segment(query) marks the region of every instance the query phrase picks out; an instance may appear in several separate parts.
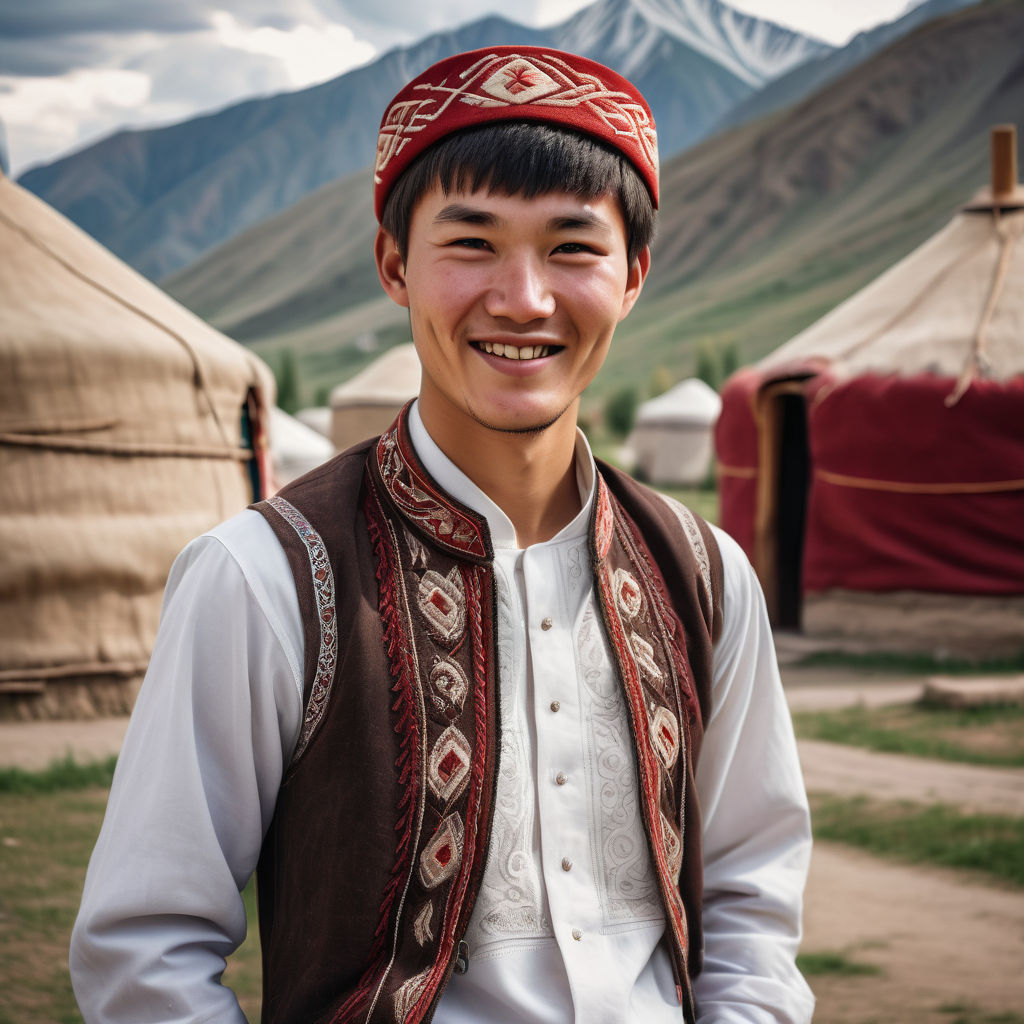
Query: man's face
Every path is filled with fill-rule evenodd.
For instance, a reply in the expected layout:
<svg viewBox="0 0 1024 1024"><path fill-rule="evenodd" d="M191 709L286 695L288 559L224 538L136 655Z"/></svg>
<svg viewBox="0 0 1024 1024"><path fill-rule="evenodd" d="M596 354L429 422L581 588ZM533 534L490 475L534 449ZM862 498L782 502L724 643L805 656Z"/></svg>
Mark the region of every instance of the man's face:
<svg viewBox="0 0 1024 1024"><path fill-rule="evenodd" d="M580 394L597 373L607 353L616 324L628 313L640 292L649 259L647 251L631 265L627 264L625 227L617 201L609 194L590 201L557 191L531 199L481 191L444 194L438 186L418 199L411 219L407 256L403 262L388 234L378 235L377 258L382 284L394 300L409 308L413 337L423 367L420 406L426 422L452 429L530 432L542 429L569 413L573 424Z"/></svg>

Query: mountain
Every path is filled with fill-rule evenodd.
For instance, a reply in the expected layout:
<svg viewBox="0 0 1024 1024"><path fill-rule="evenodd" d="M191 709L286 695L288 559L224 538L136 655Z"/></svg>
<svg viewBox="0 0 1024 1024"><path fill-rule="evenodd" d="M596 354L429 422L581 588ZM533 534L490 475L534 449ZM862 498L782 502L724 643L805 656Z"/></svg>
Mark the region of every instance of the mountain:
<svg viewBox="0 0 1024 1024"><path fill-rule="evenodd" d="M926 0L896 20L857 35L843 47L803 62L786 73L776 77L764 87L726 112L709 135L734 127L796 103L917 28L936 18L975 4L979 0Z"/></svg>
<svg viewBox="0 0 1024 1024"><path fill-rule="evenodd" d="M703 137L714 122L768 79L830 49L826 44L733 11L717 0L600 0L560 25L536 30L493 16L388 53L372 63L310 89L253 100L166 128L121 132L59 161L27 172L19 180L140 271L154 278L162 277L329 182L373 164L379 120L389 100L409 78L450 53L499 44L548 46L577 51L626 73L647 95L658 123L663 155L667 157Z"/></svg>
<svg viewBox="0 0 1024 1024"><path fill-rule="evenodd" d="M1020 119L1024 107L1024 5L1018 0L995 0L928 23L795 107L704 142L664 164L661 189L663 200L650 277L636 309L620 327L608 362L592 389L596 396L629 380L643 386L659 364L679 377L692 373L696 349L735 344L745 359L759 357L813 321L935 232L988 178L988 126ZM297 349L307 399L348 374L371 350L409 337L405 311L389 303L377 286L370 255L374 226L366 173L338 181L223 247L165 283L175 297L272 360L285 346Z"/></svg>

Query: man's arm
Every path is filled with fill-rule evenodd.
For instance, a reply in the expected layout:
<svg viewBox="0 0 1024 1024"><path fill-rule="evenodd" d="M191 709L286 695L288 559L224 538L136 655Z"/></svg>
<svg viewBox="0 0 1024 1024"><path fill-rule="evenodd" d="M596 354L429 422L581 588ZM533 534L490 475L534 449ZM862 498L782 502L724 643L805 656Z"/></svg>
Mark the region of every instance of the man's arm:
<svg viewBox="0 0 1024 1024"><path fill-rule="evenodd" d="M771 632L759 583L743 553L731 538L716 530L724 563L724 626L715 650L712 712L705 733L695 779L703 815L704 879L703 921L705 945L704 967L694 986L700 1024L748 1024L764 1022L803 1024L811 1019L815 999L794 964L801 933L802 897L811 851L809 812L790 718L780 682Z"/></svg>
<svg viewBox="0 0 1024 1024"><path fill-rule="evenodd" d="M298 734L302 714L301 631L297 601L286 557L259 513L246 512L186 547L170 572L157 644L122 747L100 837L91 859L80 912L72 938L70 962L76 996L88 1024L245 1022L234 994L219 983L226 957L242 942L246 931L245 911L239 893L254 870L264 834L272 816L280 781Z"/></svg>

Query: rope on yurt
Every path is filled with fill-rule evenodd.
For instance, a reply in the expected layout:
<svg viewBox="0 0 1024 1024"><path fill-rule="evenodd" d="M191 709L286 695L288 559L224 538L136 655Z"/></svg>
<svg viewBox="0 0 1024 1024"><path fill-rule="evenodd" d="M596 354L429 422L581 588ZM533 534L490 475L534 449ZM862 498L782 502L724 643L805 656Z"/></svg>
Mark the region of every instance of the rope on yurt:
<svg viewBox="0 0 1024 1024"><path fill-rule="evenodd" d="M922 483L882 480L841 474L815 467L814 472L815 478L832 485L888 492L914 494L968 494L997 493L1024 490L1024 479L993 481L934 483Z"/></svg>
<svg viewBox="0 0 1024 1024"><path fill-rule="evenodd" d="M56 451L70 451L113 456L130 456L232 459L245 462L255 458L253 451L228 445L224 446L208 445L202 446L146 442L120 442L71 437L64 435L31 433L0 433L0 445L41 448Z"/></svg>
<svg viewBox="0 0 1024 1024"><path fill-rule="evenodd" d="M222 422L214 403L207 384L200 359L191 344L185 338L151 315L90 277L57 253L25 228L0 211L0 220L23 237L28 242L60 265L78 279L153 325L180 344L188 354L192 362L195 382L200 392L205 399L218 431L225 444L231 445L231 439Z"/></svg>
<svg viewBox="0 0 1024 1024"><path fill-rule="evenodd" d="M977 373L986 363L985 343L989 326L997 304L1001 296L1007 275L1016 237L1007 224L1001 220L999 209L997 205L993 210L994 227L1001 240L1001 251L989 296L962 371L953 390L945 399L946 407L951 408L957 404L969 388Z"/></svg>

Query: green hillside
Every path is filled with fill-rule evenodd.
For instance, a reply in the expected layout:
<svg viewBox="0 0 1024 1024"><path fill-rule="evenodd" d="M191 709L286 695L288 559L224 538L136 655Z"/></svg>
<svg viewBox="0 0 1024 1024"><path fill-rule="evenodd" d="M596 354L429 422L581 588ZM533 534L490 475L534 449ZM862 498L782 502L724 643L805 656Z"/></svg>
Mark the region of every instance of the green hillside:
<svg viewBox="0 0 1024 1024"><path fill-rule="evenodd" d="M607 365L592 388L591 402L628 382L644 388L655 367L664 366L677 378L693 373L698 350L736 345L744 362L758 358L819 317L937 230L988 178L988 126L1024 117L1024 1L994 0L928 24L792 108L707 141L667 163L662 172L663 203L651 274L639 305L621 327ZM219 249L164 284L175 296L222 329L274 361L276 351L293 346L299 357L304 402L347 376L387 345L408 339L405 311L389 304L379 290L370 257L374 229L368 173L334 183Z"/></svg>

